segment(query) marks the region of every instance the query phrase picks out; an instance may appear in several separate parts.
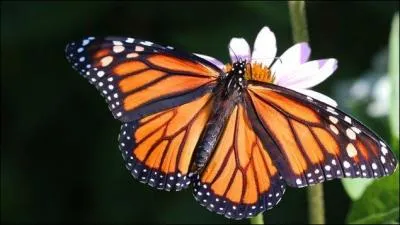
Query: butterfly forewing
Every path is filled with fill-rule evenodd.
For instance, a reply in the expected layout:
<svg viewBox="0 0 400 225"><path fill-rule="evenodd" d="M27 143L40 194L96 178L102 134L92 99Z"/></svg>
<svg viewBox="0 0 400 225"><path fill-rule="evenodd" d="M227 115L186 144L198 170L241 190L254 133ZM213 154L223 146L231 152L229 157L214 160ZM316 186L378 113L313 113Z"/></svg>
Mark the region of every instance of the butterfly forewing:
<svg viewBox="0 0 400 225"><path fill-rule="evenodd" d="M109 37L105 39L90 37L81 41L69 43L66 49L66 56L72 66L92 83L105 98L114 117L124 122L134 121L144 116L154 113L192 101L198 97L212 90L221 71L210 63L194 55L182 53L154 43L131 38Z"/></svg>
<svg viewBox="0 0 400 225"><path fill-rule="evenodd" d="M248 100L253 106L256 112L257 118L253 123L262 124L263 139L265 145L276 146L271 149L274 160L287 183L291 186L301 187L336 178L346 177L355 178L353 177L375 178L392 174L397 165L397 161L387 145L366 127L350 116L324 103L283 87L255 82L248 85Z"/></svg>

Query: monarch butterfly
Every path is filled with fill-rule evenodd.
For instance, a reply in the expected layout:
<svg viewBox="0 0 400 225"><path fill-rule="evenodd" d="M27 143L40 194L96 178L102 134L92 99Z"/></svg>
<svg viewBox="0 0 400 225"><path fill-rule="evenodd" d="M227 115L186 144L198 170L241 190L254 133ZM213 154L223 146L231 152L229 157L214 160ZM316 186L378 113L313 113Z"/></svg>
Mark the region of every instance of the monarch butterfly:
<svg viewBox="0 0 400 225"><path fill-rule="evenodd" d="M119 145L126 167L137 180L160 190L183 190L193 183L195 199L209 210L233 219L240 219L252 217L278 204L284 194L286 185L293 187L303 187L336 178L348 177L376 178L392 174L397 167L397 161L386 143L360 122L333 106L308 95L273 83L274 77L269 68L264 67L237 52L236 61L223 67L212 62L212 58L180 51L148 41L126 37L111 37L101 38L89 37L66 45L66 56L71 65L101 92L115 118L123 122L119 137Z"/></svg>

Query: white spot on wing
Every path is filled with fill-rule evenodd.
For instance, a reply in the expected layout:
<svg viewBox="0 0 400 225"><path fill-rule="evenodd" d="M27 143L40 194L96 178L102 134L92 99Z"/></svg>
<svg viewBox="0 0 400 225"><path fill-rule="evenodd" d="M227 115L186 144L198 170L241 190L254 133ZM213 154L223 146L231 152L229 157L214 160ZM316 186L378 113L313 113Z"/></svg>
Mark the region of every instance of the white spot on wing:
<svg viewBox="0 0 400 225"><path fill-rule="evenodd" d="M117 53L123 52L125 49L125 47L121 45L116 45L118 46L114 46L113 49L114 52Z"/></svg>
<svg viewBox="0 0 400 225"><path fill-rule="evenodd" d="M351 124L351 118L347 116L346 115L344 119L347 123Z"/></svg>
<svg viewBox="0 0 400 225"><path fill-rule="evenodd" d="M356 139L356 135L352 129L348 128L346 131L346 134L349 139L354 140Z"/></svg>
<svg viewBox="0 0 400 225"><path fill-rule="evenodd" d="M85 39L84 41L83 39L82 46L87 46L85 45L89 44L90 41Z"/></svg>
<svg viewBox="0 0 400 225"><path fill-rule="evenodd" d="M387 151L386 147L381 147L381 150L384 156L385 155L388 153L388 149Z"/></svg>
<svg viewBox="0 0 400 225"><path fill-rule="evenodd" d="M330 171L331 167L328 165L326 165L325 168L326 171Z"/></svg>
<svg viewBox="0 0 400 225"><path fill-rule="evenodd" d="M135 51L140 52L144 50L144 47L140 46L136 46L135 49Z"/></svg>
<svg viewBox="0 0 400 225"><path fill-rule="evenodd" d="M126 55L126 58L134 58L139 56L139 54L134 52L135 53L130 53Z"/></svg>
<svg viewBox="0 0 400 225"><path fill-rule="evenodd" d="M113 57L111 56L105 56L107 57L103 57L100 61L102 67L105 67L109 65L113 61Z"/></svg>
<svg viewBox="0 0 400 225"><path fill-rule="evenodd" d="M335 110L336 109L331 108L333 107L327 106L327 111L335 115L339 115L338 114Z"/></svg>
<svg viewBox="0 0 400 225"><path fill-rule="evenodd" d="M337 128L335 128L337 127L332 124L330 124L330 128L337 136L339 133L339 132Z"/></svg>
<svg viewBox="0 0 400 225"><path fill-rule="evenodd" d="M335 124L339 121L338 120L336 117L330 116L329 116L329 120L333 123Z"/></svg>
<svg viewBox="0 0 400 225"><path fill-rule="evenodd" d="M153 42L147 41L141 41L143 42L139 42L144 45L149 46L153 45Z"/></svg>
<svg viewBox="0 0 400 225"><path fill-rule="evenodd" d="M105 74L105 72L103 71L98 71L97 74L98 77L103 77Z"/></svg>
<svg viewBox="0 0 400 225"><path fill-rule="evenodd" d="M364 170L362 171L366 170L366 167L363 163L361 166L361 170Z"/></svg>
<svg viewBox="0 0 400 225"><path fill-rule="evenodd" d="M350 168L350 163L347 161L345 161L344 160L343 165L346 169Z"/></svg>
<svg viewBox="0 0 400 225"><path fill-rule="evenodd" d="M133 43L134 41L134 39L132 38L128 38L124 41L128 43Z"/></svg>
<svg viewBox="0 0 400 225"><path fill-rule="evenodd" d="M355 133L359 134L362 132L356 127L351 127L351 128Z"/></svg>
<svg viewBox="0 0 400 225"><path fill-rule="evenodd" d="M349 143L346 148L347 153L349 157L353 157L357 155L357 151L353 144L351 143Z"/></svg>

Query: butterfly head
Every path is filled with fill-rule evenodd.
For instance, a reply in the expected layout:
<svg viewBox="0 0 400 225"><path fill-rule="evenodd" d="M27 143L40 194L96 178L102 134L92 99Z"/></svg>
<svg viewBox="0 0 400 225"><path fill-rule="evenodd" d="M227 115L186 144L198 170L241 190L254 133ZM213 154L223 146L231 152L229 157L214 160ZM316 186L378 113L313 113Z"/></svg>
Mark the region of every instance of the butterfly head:
<svg viewBox="0 0 400 225"><path fill-rule="evenodd" d="M240 77L243 81L252 80L259 81L267 83L274 83L275 79L274 75L271 72L270 68L269 68L261 63L255 62L248 62L245 60L239 59L239 60L231 64L226 64L225 67L226 77L230 76Z"/></svg>
<svg viewBox="0 0 400 225"><path fill-rule="evenodd" d="M231 71L235 76L244 77L245 72L246 73L247 68L246 64L247 66L246 60L240 60L238 61L233 63Z"/></svg>
<svg viewBox="0 0 400 225"><path fill-rule="evenodd" d="M247 64L245 60L239 60L230 65L229 63L226 67L226 70L224 74L220 77L221 81L221 82L224 86L225 94L227 96L231 95L234 93L240 93L242 89L246 87L246 81L245 76L247 69Z"/></svg>

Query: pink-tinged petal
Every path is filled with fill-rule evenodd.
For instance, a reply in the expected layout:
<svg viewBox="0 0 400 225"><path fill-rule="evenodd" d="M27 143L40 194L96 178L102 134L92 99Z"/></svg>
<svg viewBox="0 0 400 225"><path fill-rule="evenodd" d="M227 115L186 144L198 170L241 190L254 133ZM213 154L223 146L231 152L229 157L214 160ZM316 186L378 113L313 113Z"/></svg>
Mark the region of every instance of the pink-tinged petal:
<svg viewBox="0 0 400 225"><path fill-rule="evenodd" d="M259 33L258 34L255 41L254 46L252 57L252 62L255 63L261 63L266 66L269 67L272 62L273 61L277 51L276 40L274 33L267 27L263 27Z"/></svg>
<svg viewBox="0 0 400 225"><path fill-rule="evenodd" d="M309 58L311 51L309 44L306 42L302 42L294 45L285 51L275 62L271 68L272 73L277 75L276 76L276 82L279 82L280 78L284 80L289 78L288 77L293 71L298 68L298 66L306 62Z"/></svg>
<svg viewBox="0 0 400 225"><path fill-rule="evenodd" d="M311 97L318 100L323 102L331 106L336 107L338 105L336 101L329 97L323 94L312 90L306 89L296 89L292 88L292 90L299 92L303 94Z"/></svg>
<svg viewBox="0 0 400 225"><path fill-rule="evenodd" d="M291 88L295 88L306 89L317 85L329 77L337 68L337 59L325 59L323 60L316 60L308 62L299 66L298 69L289 75L286 75L286 79L280 79L276 84L287 87ZM277 73L276 76L280 76Z"/></svg>
<svg viewBox="0 0 400 225"><path fill-rule="evenodd" d="M194 53L195 55L200 57L210 62L222 70L223 70L224 66L224 64L220 61L210 56L205 55L196 53Z"/></svg>
<svg viewBox="0 0 400 225"><path fill-rule="evenodd" d="M245 39L243 38L232 38L229 44L229 51L232 63L233 62L240 60L244 61L245 60L248 62L250 59L250 49L249 45Z"/></svg>

